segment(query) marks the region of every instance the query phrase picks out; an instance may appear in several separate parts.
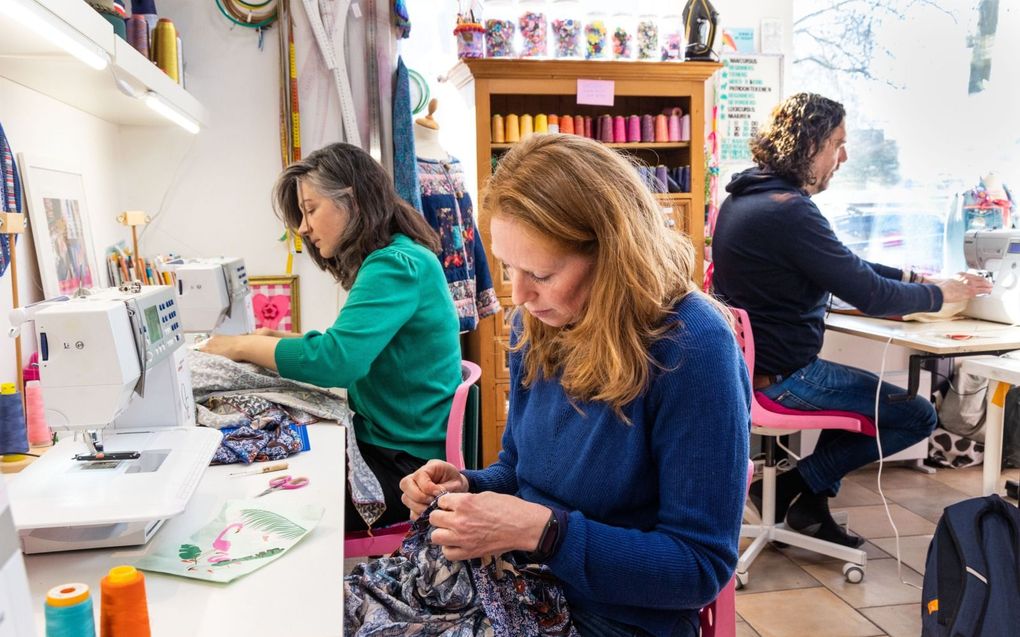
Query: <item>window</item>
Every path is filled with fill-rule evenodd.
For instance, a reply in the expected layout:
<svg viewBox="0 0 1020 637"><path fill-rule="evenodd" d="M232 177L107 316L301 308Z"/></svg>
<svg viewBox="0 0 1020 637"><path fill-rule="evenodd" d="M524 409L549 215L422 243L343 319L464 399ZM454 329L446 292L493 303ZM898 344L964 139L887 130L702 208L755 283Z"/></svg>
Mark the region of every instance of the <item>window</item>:
<svg viewBox="0 0 1020 637"><path fill-rule="evenodd" d="M960 194L975 187L981 178L993 172L1007 185L1020 183L1020 84L1015 81L1020 69L1020 9L1000 0L794 0L794 59L787 94L802 91L817 92L842 102L847 110L848 160L832 180L829 190L814 198L840 238L865 259L899 267L910 266L927 271L954 270L962 266L962 237L955 231L945 240L947 219L959 214Z"/></svg>

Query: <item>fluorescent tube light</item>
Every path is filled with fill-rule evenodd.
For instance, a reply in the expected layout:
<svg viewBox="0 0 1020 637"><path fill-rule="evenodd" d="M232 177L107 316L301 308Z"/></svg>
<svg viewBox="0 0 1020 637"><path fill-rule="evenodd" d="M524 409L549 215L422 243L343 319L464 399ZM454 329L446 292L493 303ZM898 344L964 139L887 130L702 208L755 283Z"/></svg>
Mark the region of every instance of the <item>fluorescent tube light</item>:
<svg viewBox="0 0 1020 637"><path fill-rule="evenodd" d="M35 1L13 0L1 0L0 5L0 13L5 13L16 21L96 70L103 70L109 65L109 55L97 45L65 23L59 18L41 7Z"/></svg>
<svg viewBox="0 0 1020 637"><path fill-rule="evenodd" d="M189 116L179 111L174 107L169 104L155 91L148 90L143 98L147 106L169 120L175 123L188 132L192 134L197 134L200 129L199 123Z"/></svg>

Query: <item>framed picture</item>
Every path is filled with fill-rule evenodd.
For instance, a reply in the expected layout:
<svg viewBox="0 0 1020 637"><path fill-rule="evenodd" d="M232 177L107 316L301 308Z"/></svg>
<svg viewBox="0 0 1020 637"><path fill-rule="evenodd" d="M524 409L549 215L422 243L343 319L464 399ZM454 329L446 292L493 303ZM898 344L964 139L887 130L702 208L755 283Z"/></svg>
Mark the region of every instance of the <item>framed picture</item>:
<svg viewBox="0 0 1020 637"><path fill-rule="evenodd" d="M80 170L75 166L56 160L43 159L24 154L18 154L29 217L29 225L37 254L39 269L45 296L50 297L73 293L79 287L96 287L102 284L96 265L96 254L91 235L89 214L85 199L83 179Z"/></svg>
<svg viewBox="0 0 1020 637"><path fill-rule="evenodd" d="M256 328L262 327L289 332L300 332L300 312L299 279L298 275L275 275L271 276L249 276L249 285L251 289Z"/></svg>

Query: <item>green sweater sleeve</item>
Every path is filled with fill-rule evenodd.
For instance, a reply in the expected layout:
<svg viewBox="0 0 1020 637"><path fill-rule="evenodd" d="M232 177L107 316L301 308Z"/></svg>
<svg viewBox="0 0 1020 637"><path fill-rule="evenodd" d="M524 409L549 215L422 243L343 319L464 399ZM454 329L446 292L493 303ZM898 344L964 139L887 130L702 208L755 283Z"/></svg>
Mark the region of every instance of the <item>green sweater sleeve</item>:
<svg viewBox="0 0 1020 637"><path fill-rule="evenodd" d="M281 339L275 349L275 360L280 376L324 387L348 387L354 382L366 376L372 364L398 331L416 311L420 293L418 266L407 256L391 248L383 248L370 254L362 264L346 302L334 324L323 333L312 330L300 338Z"/></svg>

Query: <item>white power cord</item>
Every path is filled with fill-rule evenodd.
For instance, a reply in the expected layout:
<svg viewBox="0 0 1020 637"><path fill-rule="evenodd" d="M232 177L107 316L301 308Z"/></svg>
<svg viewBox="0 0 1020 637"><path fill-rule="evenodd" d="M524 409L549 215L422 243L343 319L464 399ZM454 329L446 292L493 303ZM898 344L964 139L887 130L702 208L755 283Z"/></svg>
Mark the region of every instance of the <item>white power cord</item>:
<svg viewBox="0 0 1020 637"><path fill-rule="evenodd" d="M901 583L921 591L921 587L904 579L902 573L902 563L899 532L892 517L888 502L882 488L882 476L884 465L884 456L880 439L879 420L879 408L887 355L893 336L889 336L883 350L881 366L876 391L874 413L875 438L878 449L879 463L877 478L877 486L888 521L894 532L895 542L895 555L897 563L897 575Z"/></svg>

